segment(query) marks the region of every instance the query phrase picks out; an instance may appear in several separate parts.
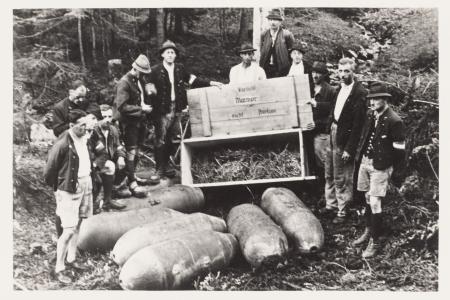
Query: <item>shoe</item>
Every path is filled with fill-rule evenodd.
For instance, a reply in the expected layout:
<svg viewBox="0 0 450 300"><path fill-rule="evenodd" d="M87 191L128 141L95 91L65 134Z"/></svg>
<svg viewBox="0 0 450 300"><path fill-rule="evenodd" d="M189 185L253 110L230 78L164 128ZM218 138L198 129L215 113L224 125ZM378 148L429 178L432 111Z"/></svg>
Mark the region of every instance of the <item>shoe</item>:
<svg viewBox="0 0 450 300"><path fill-rule="evenodd" d="M131 191L127 188L126 189L114 190L113 189L112 198L118 199L117 198L121 199L122 198L128 198L132 196L132 195ZM105 203L104 207L105 209L105 205L106 205Z"/></svg>
<svg viewBox="0 0 450 300"><path fill-rule="evenodd" d="M66 266L70 267L78 271L84 271L89 270L89 267L85 265L83 265L77 262L78 261L71 262L67 262L66 260Z"/></svg>
<svg viewBox="0 0 450 300"><path fill-rule="evenodd" d="M63 270L58 272L53 273L56 280L64 284L68 284L72 283L72 278L64 274L67 273L67 270Z"/></svg>
<svg viewBox="0 0 450 300"><path fill-rule="evenodd" d="M171 167L167 167L164 171L164 175L169 178L171 178L175 177L176 173L175 169L174 169Z"/></svg>
<svg viewBox="0 0 450 300"><path fill-rule="evenodd" d="M335 224L342 224L346 222L346 216L337 216L333 219L332 223Z"/></svg>
<svg viewBox="0 0 450 300"><path fill-rule="evenodd" d="M149 180L150 184L155 185L160 183L161 178L159 174L157 173L159 172L156 173L152 175L151 176Z"/></svg>
<svg viewBox="0 0 450 300"><path fill-rule="evenodd" d="M149 184L149 180L144 178L141 178L135 175L135 179L138 184L138 185L145 186L143 185L147 185Z"/></svg>
<svg viewBox="0 0 450 300"><path fill-rule="evenodd" d="M108 204L109 204L108 206L113 209L120 210L126 208L126 205L122 203L118 200L110 200Z"/></svg>
<svg viewBox="0 0 450 300"><path fill-rule="evenodd" d="M370 228L368 227L366 227L363 233L358 239L354 240L351 244L353 247L357 247L362 245L364 243L370 239L371 233Z"/></svg>
<svg viewBox="0 0 450 300"><path fill-rule="evenodd" d="M380 243L373 240L373 238L370 238L369 243L366 249L363 251L362 256L364 258L371 258L377 255L381 247Z"/></svg>
<svg viewBox="0 0 450 300"><path fill-rule="evenodd" d="M133 196L139 198L143 198L147 196L147 191L138 185L136 181L134 181L130 184L129 189L130 191Z"/></svg>
<svg viewBox="0 0 450 300"><path fill-rule="evenodd" d="M332 208L322 207L323 208L319 209L319 214L324 215L328 215L334 213L336 210Z"/></svg>

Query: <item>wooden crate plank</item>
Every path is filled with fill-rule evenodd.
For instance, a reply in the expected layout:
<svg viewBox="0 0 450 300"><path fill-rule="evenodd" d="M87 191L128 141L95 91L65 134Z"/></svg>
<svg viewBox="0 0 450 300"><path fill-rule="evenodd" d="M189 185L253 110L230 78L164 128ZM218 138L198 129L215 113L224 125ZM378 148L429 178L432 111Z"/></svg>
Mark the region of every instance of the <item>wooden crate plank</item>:
<svg viewBox="0 0 450 300"><path fill-rule="evenodd" d="M209 111L208 100L207 95L205 91L204 90L200 98L201 114L203 130L203 135L206 136L211 136L211 123Z"/></svg>
<svg viewBox="0 0 450 300"><path fill-rule="evenodd" d="M295 75L294 80L295 92L297 104L297 110L299 126L303 129L306 129L308 125L313 121L312 113L312 109L311 105L306 103L306 101L310 100L311 96L310 94L309 79L307 74L296 76Z"/></svg>
<svg viewBox="0 0 450 300"><path fill-rule="evenodd" d="M279 130L286 129L286 120L285 116L275 116L269 119L265 118L251 119L232 120L213 122L211 122L211 130L213 135L226 134L230 135L231 134L241 133L248 132L253 132L275 130Z"/></svg>
<svg viewBox="0 0 450 300"><path fill-rule="evenodd" d="M244 106L225 107L217 109L210 108L210 117L213 122L221 121L236 120L254 118L265 118L269 119L275 116L286 116L290 114L292 109L290 106L291 103L285 101L285 102L272 103L266 104L259 104Z"/></svg>
<svg viewBox="0 0 450 300"><path fill-rule="evenodd" d="M187 145L183 142L181 142L180 167L181 165L181 178L182 184L188 185L193 183L192 173L191 170L192 152L188 145Z"/></svg>

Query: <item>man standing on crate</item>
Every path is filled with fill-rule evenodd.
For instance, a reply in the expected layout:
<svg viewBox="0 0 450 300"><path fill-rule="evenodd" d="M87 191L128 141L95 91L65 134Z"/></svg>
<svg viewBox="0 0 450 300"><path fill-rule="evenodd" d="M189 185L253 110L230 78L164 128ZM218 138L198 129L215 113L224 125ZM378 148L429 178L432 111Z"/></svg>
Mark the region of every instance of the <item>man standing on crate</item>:
<svg viewBox="0 0 450 300"><path fill-rule="evenodd" d="M333 180L327 183L325 188L326 206L322 211L326 213L338 212L332 223L337 224L345 222L347 215L347 205L353 200L353 180L356 149L360 138L366 110L366 98L367 92L360 82L355 80L354 75L356 64L354 61L348 58L343 58L339 61L338 70L341 83L330 111L329 123L330 135L330 153L331 157L326 162L326 169L333 174ZM334 188L335 194L331 193Z"/></svg>
<svg viewBox="0 0 450 300"><path fill-rule="evenodd" d="M364 233L356 240L351 244L354 246L362 246L365 242L369 241L368 245L362 255L365 258L373 257L380 251L380 237L382 233L382 203L387 191L390 179L395 165L404 160L405 140L405 132L403 123L401 119L387 103L393 98L384 85L376 84L370 88L370 92L367 98L370 99L371 109L368 113L364 124L361 138L358 145L357 156L361 161L358 175L357 190L365 193L366 202L364 215L366 223Z"/></svg>
<svg viewBox="0 0 450 300"><path fill-rule="evenodd" d="M69 129L64 132L56 142L50 151L44 171L45 182L54 189L56 198L56 214L60 217L62 228L62 233L57 240L55 275L59 282L68 284L73 280L64 273L67 266L80 270L85 270L88 268L76 262L77 244L78 235L81 223L83 219L92 216L93 210L92 188L91 169L92 171L91 156L87 142L88 139L86 133L89 121L86 117L86 113L81 110L73 110L69 115Z"/></svg>
<svg viewBox="0 0 450 300"><path fill-rule="evenodd" d="M129 188L132 194L137 197L145 197L146 193L137 183L135 173L138 160L138 147L142 145L146 136L146 129L145 124L149 114L152 112L152 106L146 103L148 101L147 97L150 92L144 81L143 75L151 72L149 60L146 56L141 54L132 64L132 69L121 78L117 85L117 92L113 107L113 118L119 121L123 140L125 145L126 155L126 164Z"/></svg>
<svg viewBox="0 0 450 300"><path fill-rule="evenodd" d="M267 16L270 28L262 33L261 37L260 48L261 54L259 64L265 71L267 78L282 77L288 74L291 64L288 49L291 49L294 43L294 39L293 35L289 30L282 28L281 24L283 20L279 9L273 9Z"/></svg>
<svg viewBox="0 0 450 300"><path fill-rule="evenodd" d="M249 42L242 44L238 53L242 60L240 64L232 67L229 74L230 84L235 84L253 82L259 80L263 80L267 78L265 72L257 63L253 62L255 50Z"/></svg>
<svg viewBox="0 0 450 300"><path fill-rule="evenodd" d="M185 84L193 87L216 86L221 86L222 83L214 81L205 81L188 72L184 66L179 63L175 63L175 59L179 56L179 51L175 44L171 41L167 40L158 51L163 59L162 63L157 65L151 69L150 78L150 82L154 84L157 92L151 96L151 102L154 110L155 124L155 149L156 173L151 176L151 182L157 184L162 176L173 177L176 171L168 167L173 134L178 120L182 111L187 111L187 97Z"/></svg>

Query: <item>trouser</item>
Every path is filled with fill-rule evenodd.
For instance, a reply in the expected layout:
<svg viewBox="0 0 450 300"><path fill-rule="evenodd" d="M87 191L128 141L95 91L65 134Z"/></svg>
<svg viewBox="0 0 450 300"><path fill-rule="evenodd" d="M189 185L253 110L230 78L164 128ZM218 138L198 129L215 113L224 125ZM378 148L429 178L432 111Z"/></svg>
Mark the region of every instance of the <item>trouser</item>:
<svg viewBox="0 0 450 300"><path fill-rule="evenodd" d="M347 206L352 201L353 193L354 160L352 158L345 163L342 159L342 155L344 150L337 146L336 139L337 125L333 123L331 127L330 142L330 150L328 153L326 172L328 176L332 178L332 182L326 183L325 193L326 199L326 206L330 209L338 209L337 215L341 217L347 215ZM333 195L333 189L334 191L334 198Z"/></svg>
<svg viewBox="0 0 450 300"><path fill-rule="evenodd" d="M155 154L155 158L157 167L157 171L163 169L167 166L172 148L172 139L174 135L177 131L179 124L179 116L175 112L175 102L173 102L169 113L159 115L155 123Z"/></svg>

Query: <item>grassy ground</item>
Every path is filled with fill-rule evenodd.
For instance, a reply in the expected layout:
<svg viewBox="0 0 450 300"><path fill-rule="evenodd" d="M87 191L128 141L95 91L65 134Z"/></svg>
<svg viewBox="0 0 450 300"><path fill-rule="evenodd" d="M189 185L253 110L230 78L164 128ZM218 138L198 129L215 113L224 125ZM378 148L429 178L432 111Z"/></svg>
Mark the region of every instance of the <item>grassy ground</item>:
<svg viewBox="0 0 450 300"><path fill-rule="evenodd" d="M299 256L291 253L284 264L280 264L275 268L253 272L242 257L238 256L228 268L198 278L187 289L216 290L383 290L434 291L438 290L438 252L434 243L425 243L420 234L424 232L427 222L437 218L437 208L428 194L414 202L408 201L402 203L391 195L387 209L387 218L390 229L382 254L374 259L365 260L361 259L361 249L354 249L349 244L361 231L360 219L354 208L348 223L338 226L331 224L331 219L320 217L325 233L325 245L322 252L312 256ZM13 233L14 240L13 275L16 289L51 290L60 289L79 290L108 289L120 289L118 281L119 270L109 258L107 253L82 253L79 258L91 268L83 273L72 273L74 280L70 285L62 285L51 276L56 248L53 218L55 205L50 190L41 185L41 180L35 179L33 185L24 186L16 191L15 196L14 226ZM225 193L212 191L206 193L207 205L205 212L215 215L225 217L232 206L242 202L257 202L262 190L242 189ZM38 178L42 172L45 154L32 152L27 147L15 146L14 151L18 172L29 178ZM318 188L313 184L302 186L292 186L303 201L314 210L317 206L317 197L313 191Z"/></svg>

